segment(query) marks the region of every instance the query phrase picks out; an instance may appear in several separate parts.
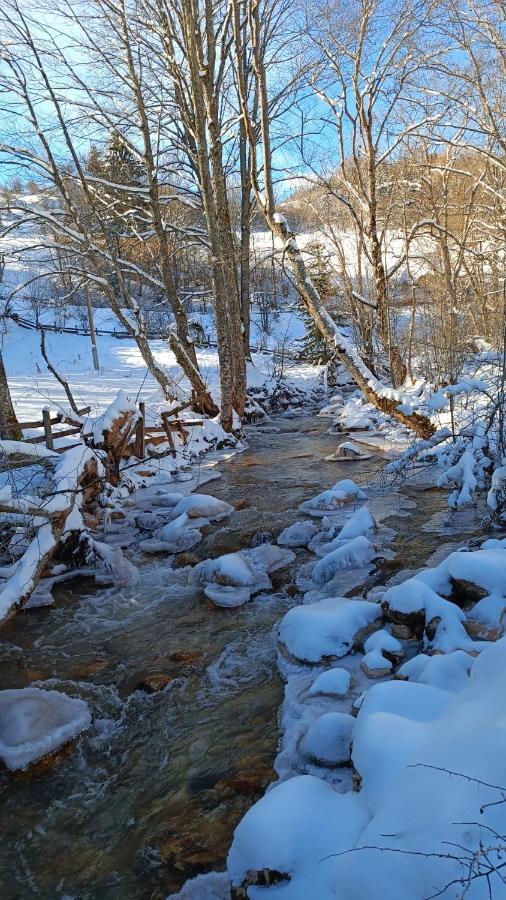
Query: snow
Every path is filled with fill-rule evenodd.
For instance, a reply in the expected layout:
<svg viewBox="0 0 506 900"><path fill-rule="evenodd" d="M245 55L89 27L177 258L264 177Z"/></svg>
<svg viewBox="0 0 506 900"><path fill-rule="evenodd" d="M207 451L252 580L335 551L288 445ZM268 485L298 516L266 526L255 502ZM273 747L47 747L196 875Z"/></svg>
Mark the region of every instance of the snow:
<svg viewBox="0 0 506 900"><path fill-rule="evenodd" d="M278 633L278 642L290 656L302 662L316 664L328 659L343 657L352 649L360 632L381 618L381 611L377 604L366 601L341 598L328 598L316 602L291 608L281 621Z"/></svg>
<svg viewBox="0 0 506 900"><path fill-rule="evenodd" d="M442 688L447 691L458 693L467 686L474 659L466 652L458 650L447 654L430 656L423 654L415 656L400 667L397 674L409 680Z"/></svg>
<svg viewBox="0 0 506 900"><path fill-rule="evenodd" d="M316 696L320 694L332 696L344 696L349 692L351 681L351 674L345 669L338 667L327 670L318 675L313 682L308 692L310 696Z"/></svg>
<svg viewBox="0 0 506 900"><path fill-rule="evenodd" d="M300 899L314 897L323 900L331 895L334 864L328 858L353 846L367 820L367 814L355 795L340 796L328 784L310 775L303 775L278 784L251 808L236 829L228 858L227 866L232 885L239 886L250 873L267 869L284 874L285 878L274 890L275 896ZM258 900L265 895L265 889L250 888L248 893L251 900Z"/></svg>
<svg viewBox="0 0 506 900"><path fill-rule="evenodd" d="M314 721L302 738L300 749L304 756L318 765L329 766L336 766L348 764L351 756L351 737L355 722L354 717L345 713L335 712L329 712L322 715Z"/></svg>
<svg viewBox="0 0 506 900"><path fill-rule="evenodd" d="M175 894L169 895L165 900L229 900L230 896L230 883L227 875L223 873L211 872L197 877L186 882L180 891Z"/></svg>
<svg viewBox="0 0 506 900"><path fill-rule="evenodd" d="M364 649L366 653L376 650L389 652L395 655L403 655L402 646L397 639L384 629L381 629L368 637L364 644Z"/></svg>
<svg viewBox="0 0 506 900"><path fill-rule="evenodd" d="M10 770L24 769L30 764L51 753L86 729L92 720L88 704L82 700L70 698L62 692L48 691L33 687L28 688L5 690L0 692L0 757Z"/></svg>

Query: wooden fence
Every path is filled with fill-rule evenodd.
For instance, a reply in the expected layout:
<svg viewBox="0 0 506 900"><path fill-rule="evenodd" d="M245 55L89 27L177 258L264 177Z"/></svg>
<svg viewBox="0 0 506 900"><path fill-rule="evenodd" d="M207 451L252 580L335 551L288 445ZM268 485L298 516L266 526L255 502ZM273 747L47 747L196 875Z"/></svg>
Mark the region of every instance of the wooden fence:
<svg viewBox="0 0 506 900"><path fill-rule="evenodd" d="M127 447L133 439L133 453L137 458L142 459L146 456L146 447L159 445L167 442L172 456L176 456L176 450L174 438L175 433L179 435L185 445L189 436L188 427L203 426L203 419L187 420L180 420L177 415L192 405L193 400L182 404L172 411L160 412L161 425L145 426L146 416L145 403L141 401L139 405L139 417L133 433L126 442ZM73 422L62 412L51 417L49 407L42 410L42 419L8 425L4 427L5 432L32 429L43 429L44 434L22 439L27 443L33 444L44 443L48 449L53 450L59 453L78 445L77 443L57 448L53 445L56 439L80 434L82 426ZM86 415L90 412L91 407L87 407L77 411L79 417ZM68 423L70 427L63 430L54 430L52 426Z"/></svg>

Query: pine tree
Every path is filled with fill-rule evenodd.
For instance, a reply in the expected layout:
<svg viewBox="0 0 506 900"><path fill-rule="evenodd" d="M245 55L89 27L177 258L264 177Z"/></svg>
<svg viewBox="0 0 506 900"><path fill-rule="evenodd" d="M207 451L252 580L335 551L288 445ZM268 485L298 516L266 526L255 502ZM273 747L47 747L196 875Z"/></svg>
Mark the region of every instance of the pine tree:
<svg viewBox="0 0 506 900"><path fill-rule="evenodd" d="M306 253L312 257L307 267L313 282L329 315L339 320L335 313L336 289L332 282L331 272L324 248L321 243L315 242L307 246ZM307 334L301 339L303 357L311 362L329 362L333 356L331 349L321 335L312 316L307 311L302 301L300 305Z"/></svg>

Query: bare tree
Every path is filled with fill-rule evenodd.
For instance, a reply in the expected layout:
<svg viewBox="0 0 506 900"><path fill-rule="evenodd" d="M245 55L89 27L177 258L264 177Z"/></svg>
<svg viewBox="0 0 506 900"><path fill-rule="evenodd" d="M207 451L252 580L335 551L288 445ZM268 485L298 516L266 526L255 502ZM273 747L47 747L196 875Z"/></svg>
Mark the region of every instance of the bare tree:
<svg viewBox="0 0 506 900"><path fill-rule="evenodd" d="M324 338L335 351L337 357L350 373L367 398L379 408L392 415L423 437L429 436L433 430L430 422L422 415L406 412L400 404L400 398L392 400L392 391L385 390L366 366L355 349L328 314L309 275L295 236L283 215L276 211L276 202L274 190L269 91L264 57L262 51L262 9L258 0L250 0L248 7L248 27L247 38L250 43L253 60L253 69L258 86L259 108L258 122L254 120L240 66L243 52L242 42L245 38L239 26L240 16L238 0L234 0L234 36L237 65L236 75L239 87L241 103L241 112L245 122L251 153L252 185L270 231L282 242L284 255L291 269L298 292ZM262 169L260 174L257 133L261 133Z"/></svg>

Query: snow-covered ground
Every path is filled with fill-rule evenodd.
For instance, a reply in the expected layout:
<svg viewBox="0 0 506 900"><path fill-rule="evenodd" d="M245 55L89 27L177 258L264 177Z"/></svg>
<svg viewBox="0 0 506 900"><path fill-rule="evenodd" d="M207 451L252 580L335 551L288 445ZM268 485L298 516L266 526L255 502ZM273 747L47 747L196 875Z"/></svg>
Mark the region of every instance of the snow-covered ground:
<svg viewBox="0 0 506 900"><path fill-rule="evenodd" d="M110 335L100 335L97 340L101 372L95 372L92 363L90 339L81 335L47 332L46 348L49 359L68 381L78 405L91 406L94 413L101 411L111 403L120 389L149 404L161 404L162 397L158 386L147 371L138 348L132 340L116 338ZM56 411L59 404L68 405L64 390L48 371L40 351L40 337L38 332L23 328L7 319L7 331L3 336L3 356L14 404L20 421L39 418L43 407L48 405ZM271 333L264 336L266 343L274 347L288 335L290 343L303 327L300 318L295 311L281 313L278 321L274 320ZM216 348L199 348L197 354L202 373L213 394L219 397L218 358ZM293 382L304 389L314 387L320 372L319 368L286 360L285 371ZM273 355L268 353L254 353L252 364L248 364L248 381L250 385L259 385L273 374ZM160 340L151 342L156 360L164 365L176 379L181 379L181 372L166 342ZM97 327L113 329L115 322L108 310L98 310L97 315Z"/></svg>

